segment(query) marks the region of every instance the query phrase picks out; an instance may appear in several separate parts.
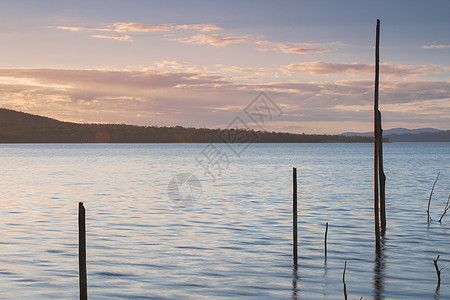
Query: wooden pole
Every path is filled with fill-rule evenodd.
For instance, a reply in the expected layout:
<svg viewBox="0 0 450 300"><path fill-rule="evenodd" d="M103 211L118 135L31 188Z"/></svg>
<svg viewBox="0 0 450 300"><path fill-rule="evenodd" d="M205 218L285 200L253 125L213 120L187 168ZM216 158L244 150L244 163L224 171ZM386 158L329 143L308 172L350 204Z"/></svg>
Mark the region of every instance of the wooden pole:
<svg viewBox="0 0 450 300"><path fill-rule="evenodd" d="M379 46L380 24L380 20L377 18L376 35L375 60L375 81L374 104L374 210L375 234L376 252L378 253L380 250L380 233L379 210L379 175L378 171L379 163L378 158L379 160L378 151L379 150L378 143L379 136L378 123L379 118L378 115L378 98L379 76Z"/></svg>
<svg viewBox="0 0 450 300"><path fill-rule="evenodd" d="M386 177L384 172L383 161L383 145L382 122L381 113L378 107L379 73L379 51L380 29L380 22L381 21L377 20L377 25L376 58L376 96L376 118L377 142L378 154L377 152L378 160L378 170L379 196L380 224L381 230L381 234L384 235L386 228L386 220L385 197L385 185Z"/></svg>
<svg viewBox="0 0 450 300"><path fill-rule="evenodd" d="M80 296L80 300L88 300L87 293L87 282L86 259L86 238L85 215L85 209L82 202L79 202L79 212L78 216L79 234L79 274Z"/></svg>
<svg viewBox="0 0 450 300"><path fill-rule="evenodd" d="M326 222L325 236L324 241L324 253L326 259L327 256L327 242L328 226L328 222Z"/></svg>
<svg viewBox="0 0 450 300"><path fill-rule="evenodd" d="M297 226L297 169L293 167L293 261L295 266L297 266L298 262L298 247Z"/></svg>
<svg viewBox="0 0 450 300"><path fill-rule="evenodd" d="M379 110L379 130L380 134L379 139L379 160L378 158L379 166L379 171L378 169L379 174L380 194L379 193L380 201L380 211L381 233L383 237L386 230L386 218L385 195L385 187L386 177L384 172L383 161L383 147L381 121L381 113Z"/></svg>

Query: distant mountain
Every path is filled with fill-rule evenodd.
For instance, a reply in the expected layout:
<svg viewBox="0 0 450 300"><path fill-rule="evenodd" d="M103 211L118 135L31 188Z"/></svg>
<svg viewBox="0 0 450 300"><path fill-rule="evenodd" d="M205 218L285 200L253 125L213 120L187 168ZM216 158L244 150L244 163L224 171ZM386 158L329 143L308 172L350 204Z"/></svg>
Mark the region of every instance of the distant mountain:
<svg viewBox="0 0 450 300"><path fill-rule="evenodd" d="M444 131L433 128L405 129L407 128L392 128L394 129L383 130L383 137L386 138L391 142L450 142L450 130ZM347 132L342 135L346 136L372 137L374 132L356 133L358 132Z"/></svg>
<svg viewBox="0 0 450 300"><path fill-rule="evenodd" d="M396 134L382 135L385 137L391 142L450 142L450 130L445 131L429 132L424 132L413 134L409 133L403 134Z"/></svg>
<svg viewBox="0 0 450 300"><path fill-rule="evenodd" d="M6 109L0 109L0 143L208 143L212 142L233 144L238 145L244 143L329 143L372 142L372 137L335 135L326 135L294 134L290 133L259 131L240 129L225 129L187 128L179 126L172 127L142 126L137 126L121 124L81 124L64 122L49 118Z"/></svg>
<svg viewBox="0 0 450 300"><path fill-rule="evenodd" d="M0 108L0 123L18 124L23 125L58 125L67 122L62 122L51 118L30 114L3 108Z"/></svg>
<svg viewBox="0 0 450 300"><path fill-rule="evenodd" d="M397 128L393 128L391 129L383 130L383 136L387 136L393 134L399 135L404 134L417 134L426 132L433 133L443 131L438 129L432 128L421 128L417 129ZM373 136L373 132L358 133L356 132L346 132L342 135L349 136Z"/></svg>

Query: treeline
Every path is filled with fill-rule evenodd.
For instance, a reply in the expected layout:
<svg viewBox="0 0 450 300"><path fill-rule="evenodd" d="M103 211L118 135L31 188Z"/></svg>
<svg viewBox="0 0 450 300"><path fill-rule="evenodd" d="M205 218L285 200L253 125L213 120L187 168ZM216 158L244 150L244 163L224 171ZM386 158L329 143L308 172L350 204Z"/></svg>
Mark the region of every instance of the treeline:
<svg viewBox="0 0 450 300"><path fill-rule="evenodd" d="M0 109L0 143L203 143L216 142L239 143L251 142L260 143L321 143L338 142L342 143L357 142L373 142L372 137L333 135L317 135L245 130L224 129L188 128L177 126L173 127L141 126L110 124L82 124L63 122L52 119L4 109Z"/></svg>

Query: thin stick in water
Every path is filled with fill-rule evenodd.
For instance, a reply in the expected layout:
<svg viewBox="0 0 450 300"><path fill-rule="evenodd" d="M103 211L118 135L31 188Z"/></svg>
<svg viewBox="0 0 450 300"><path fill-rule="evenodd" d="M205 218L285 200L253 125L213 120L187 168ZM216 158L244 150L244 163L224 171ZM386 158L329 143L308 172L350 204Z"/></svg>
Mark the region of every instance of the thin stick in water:
<svg viewBox="0 0 450 300"><path fill-rule="evenodd" d="M434 190L436 183L438 180L440 173L439 171L435 180L431 191L430 194L428 202L427 211L427 221L428 225L429 225L432 219L431 220L430 213L430 206L431 200Z"/></svg>
<svg viewBox="0 0 450 300"><path fill-rule="evenodd" d="M344 295L344 299L347 300L347 292L345 279L346 267L346 260L345 263L343 273L343 287Z"/></svg>

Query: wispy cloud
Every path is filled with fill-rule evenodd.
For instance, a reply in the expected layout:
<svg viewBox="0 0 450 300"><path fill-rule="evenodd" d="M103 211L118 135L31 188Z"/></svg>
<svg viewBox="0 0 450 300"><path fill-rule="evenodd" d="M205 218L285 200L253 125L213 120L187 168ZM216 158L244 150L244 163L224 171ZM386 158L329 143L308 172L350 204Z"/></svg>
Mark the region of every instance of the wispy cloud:
<svg viewBox="0 0 450 300"><path fill-rule="evenodd" d="M53 28L61 30L66 30L74 32L83 31L89 31L90 29L85 27L81 27L67 26L50 26L50 28Z"/></svg>
<svg viewBox="0 0 450 300"><path fill-rule="evenodd" d="M122 33L127 32L145 32L164 31L168 31L174 28L173 26L167 25L149 25L138 23L114 23L111 27L111 31L120 32Z"/></svg>
<svg viewBox="0 0 450 300"><path fill-rule="evenodd" d="M131 43L132 39L131 36L127 35L90 35L90 37L97 38L106 39L110 39L122 41L130 41Z"/></svg>
<svg viewBox="0 0 450 300"><path fill-rule="evenodd" d="M209 24L190 24L188 25L180 25L174 26L174 28L179 29L191 30L195 30L201 32L218 31L222 30L222 28L215 25Z"/></svg>
<svg viewBox="0 0 450 300"><path fill-rule="evenodd" d="M86 32L90 33L101 32L119 33L114 35L92 34L91 37L115 39L122 41L132 41L131 36L125 34L152 32L179 32L173 37L164 37L168 40L189 44L209 45L219 48L226 47L232 44L251 43L262 47L255 50L262 51L271 51L289 54L318 54L332 51L331 44L335 45L343 45L338 43L329 43L325 45L318 43L296 43L290 44L278 43L266 40L261 40L256 38L251 35L229 35L205 34L214 31L222 31L223 28L213 24L183 24L179 25L173 24L166 24L152 25L140 23L135 23L118 22L102 27L56 26L50 27L61 30L66 30L74 32ZM197 34L186 36L185 33L180 33L180 31L193 31L197 31Z"/></svg>
<svg viewBox="0 0 450 300"><path fill-rule="evenodd" d="M302 72L313 75L319 75L342 74L354 76L374 74L374 64L355 63L357 62L349 63L333 63L317 61L312 62L308 62L291 64L280 67L284 73L291 73ZM402 65L394 65L386 63L380 64L380 70L383 76L394 76L401 77L411 75L417 75L427 73L435 73L444 72L445 70L437 66L424 66Z"/></svg>
<svg viewBox="0 0 450 300"><path fill-rule="evenodd" d="M450 48L450 45L425 45L423 46L422 47L422 48L427 49L441 49Z"/></svg>
<svg viewBox="0 0 450 300"><path fill-rule="evenodd" d="M181 71L193 73L201 73L206 71L205 68L191 65L185 62L163 60L165 61L158 61L154 63L157 69L157 70L168 71Z"/></svg>
<svg viewBox="0 0 450 300"><path fill-rule="evenodd" d="M253 43L262 46L266 46L268 47L256 49L259 51L272 51L290 54L310 54L317 53L319 54L332 51L332 49L323 47L324 45L317 43L293 43L293 47L286 44L281 43L277 43L266 40L258 40Z"/></svg>
<svg viewBox="0 0 450 300"><path fill-rule="evenodd" d="M214 35L199 34L186 38L177 38L173 40L175 40L184 43L194 44L209 45L216 47L224 47L230 45L228 44L233 44L250 42L252 39L247 36L222 36L214 34Z"/></svg>
<svg viewBox="0 0 450 300"><path fill-rule="evenodd" d="M302 54L319 53L323 53L331 51L330 49L320 48L291 48L284 45L281 45L277 48L283 53L287 53Z"/></svg>
<svg viewBox="0 0 450 300"><path fill-rule="evenodd" d="M103 27L91 27L69 26L48 26L51 28L62 30L66 30L76 32L115 32L119 33L134 32L162 32L174 30L194 30L200 32L219 31L223 29L213 24L186 24L180 25L168 24L148 25L150 24L136 23L117 22L110 25Z"/></svg>

